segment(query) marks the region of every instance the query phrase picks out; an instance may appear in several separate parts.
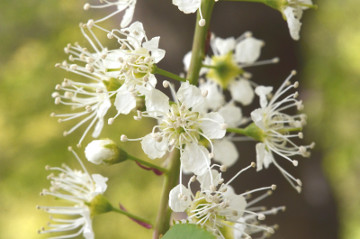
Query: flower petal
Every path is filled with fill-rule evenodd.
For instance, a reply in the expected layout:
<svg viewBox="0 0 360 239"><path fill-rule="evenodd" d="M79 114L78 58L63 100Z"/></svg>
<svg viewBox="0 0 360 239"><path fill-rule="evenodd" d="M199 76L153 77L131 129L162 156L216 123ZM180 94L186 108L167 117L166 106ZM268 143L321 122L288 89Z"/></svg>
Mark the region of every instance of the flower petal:
<svg viewBox="0 0 360 239"><path fill-rule="evenodd" d="M190 190L183 185L181 184L179 184L172 189L169 194L169 207L175 212L183 212L190 206L191 202L191 194ZM186 197L186 200L183 199L178 196L181 195Z"/></svg>
<svg viewBox="0 0 360 239"><path fill-rule="evenodd" d="M168 143L166 139L164 138L159 142L155 136L151 133L147 135L142 139L141 144L143 150L148 156L148 157L152 159L159 158L163 157L167 151L168 147Z"/></svg>
<svg viewBox="0 0 360 239"><path fill-rule="evenodd" d="M186 144L180 158L182 165L183 170L187 172L192 172L197 175L201 174L206 170L209 168L210 162L209 151L203 146L196 143L188 143L190 144Z"/></svg>
<svg viewBox="0 0 360 239"><path fill-rule="evenodd" d="M224 120L222 116L219 113L215 112L212 112L205 114L203 118L201 120L200 127L204 135L210 139L219 139L224 137L226 133L226 129L223 128Z"/></svg>
<svg viewBox="0 0 360 239"><path fill-rule="evenodd" d="M237 62L242 63L254 63L259 57L261 53L261 48L264 44L264 42L260 40L256 39L252 37L247 37L236 45L235 55L236 59Z"/></svg>
<svg viewBox="0 0 360 239"><path fill-rule="evenodd" d="M233 99L238 102L242 103L244 105L249 105L253 100L254 96L254 92L252 87L248 80L242 79L238 80L236 80L230 83L229 88L229 90L231 94Z"/></svg>
<svg viewBox="0 0 360 239"><path fill-rule="evenodd" d="M224 139L219 140L215 140L213 143L214 147L214 160L218 161L222 164L228 167L232 166L237 160L239 155L234 143L229 140L224 138Z"/></svg>

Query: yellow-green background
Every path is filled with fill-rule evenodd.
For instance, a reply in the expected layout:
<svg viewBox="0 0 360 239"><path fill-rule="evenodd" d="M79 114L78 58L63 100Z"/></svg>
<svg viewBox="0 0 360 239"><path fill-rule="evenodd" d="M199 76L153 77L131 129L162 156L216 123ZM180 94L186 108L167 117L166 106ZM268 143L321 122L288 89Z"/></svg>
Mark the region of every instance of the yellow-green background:
<svg viewBox="0 0 360 239"><path fill-rule="evenodd" d="M87 14L82 9L83 2L78 1L56 0L41 1L31 0L0 1L0 238L13 239L23 239L40 238L36 231L48 221L48 215L35 209L36 205L50 205L57 202L38 196L41 190L49 186L46 176L45 165L57 166L64 162L74 167L78 167L77 163L66 149L68 145L75 145L80 134L73 134L64 138L61 133L73 124L60 124L49 116L52 111L61 112L67 108L55 106L50 96L56 84L61 82L62 78L69 75L63 71L53 67L56 62L60 62L66 57L62 49L69 42L78 41L84 43L77 28L79 22L95 16L93 11ZM291 45L298 64L294 66L301 72L301 82L304 88L305 105L308 116L307 138L317 141L316 155L323 159L322 164L335 196L340 233L332 238L351 239L360 238L360 138L360 99L358 91L360 87L360 4L357 0L323 0L317 2L319 10L305 13L305 19L299 44L289 40L286 24L278 13L257 4L241 4L235 5L240 13L246 13L241 6L251 9L256 22L250 25L244 20L245 30L253 30L251 26L266 24L277 29L269 28L267 38L262 37L267 43L268 49L285 49L273 47L273 43L287 48L282 39L274 40L280 28L287 40ZM90 172L101 173L110 178L109 189L106 194L114 204L120 202L131 211L154 220L157 203L160 197L161 178L141 170L130 161L110 168L104 166L98 167L86 164ZM139 0L136 16L142 19L150 36L162 35L161 44L167 51L164 65L179 72L181 68L181 58L190 47L191 39L184 39L180 36L192 34L193 29L192 22L184 31L183 24L193 21L193 16L185 16L172 6L170 1L153 1ZM97 238L150 238L151 232L138 226L126 218L118 215L107 214L94 218L94 225ZM140 137L148 132L151 122L135 122L124 117L111 127L106 126L102 136L111 137L118 142L119 133L129 134L133 138ZM214 20L223 21L218 30L230 29L231 25L242 25L231 21L229 15L221 16L215 13ZM130 143L126 145L128 151L141 157L141 150L138 143ZM292 70L285 66L283 71L276 74L285 76ZM271 26L269 21L275 18L279 26ZM147 7L151 4L155 5L149 14ZM113 26L118 24L119 19L114 18ZM268 18L261 13L274 14ZM286 59L281 64L288 66ZM338 225L324 225L332 228ZM84 144L91 140L88 136ZM140 126L145 127L135 132ZM305 230L299 225L298 230Z"/></svg>

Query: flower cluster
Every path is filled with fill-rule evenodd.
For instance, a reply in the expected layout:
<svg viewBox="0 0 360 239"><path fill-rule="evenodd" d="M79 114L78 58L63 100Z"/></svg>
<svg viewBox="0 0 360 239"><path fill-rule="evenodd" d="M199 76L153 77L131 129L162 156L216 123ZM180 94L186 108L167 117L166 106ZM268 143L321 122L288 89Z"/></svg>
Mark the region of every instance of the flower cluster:
<svg viewBox="0 0 360 239"><path fill-rule="evenodd" d="M94 239L94 233L92 227L92 217L96 212L91 208L106 190L108 188L106 183L108 179L99 174L94 174L90 175L87 171L77 154L73 151L74 154L81 166L83 171L79 170L74 170L66 165L59 167L53 167L47 166L45 169L60 173L58 175L50 174L47 178L51 180L51 186L49 190L43 190L41 195L46 196L44 195L54 196L55 198L62 199L68 202L65 206L38 206L38 208L43 210L51 215L51 221L48 225L49 229L42 228L39 232L41 234L45 233L58 234L60 233L64 235L55 238L70 238L78 236L82 234L86 239ZM72 218L65 218L69 216Z"/></svg>
<svg viewBox="0 0 360 239"><path fill-rule="evenodd" d="M293 112L304 107L296 92L292 92L300 84L291 82L295 70L273 94L273 86L258 85L249 71L250 67L278 63L278 58L261 60L261 52L265 42L246 32L238 37L220 38L211 32L209 41L211 52L205 52L196 43L191 52L185 55L183 61L187 77L168 72L157 65L165 56L165 50L159 48L160 37L148 38L141 22L132 21L137 0L100 0L99 4L85 3L84 10L108 8L116 10L98 20L89 19L86 24L80 23L80 30L87 42L87 48L77 43L67 45L64 50L69 59L55 65L73 74L75 79L66 79L55 87L55 91L52 95L56 104L70 106L74 113L52 113L60 122L77 120L76 124L63 134L67 135L85 125L85 129L78 143L79 148L91 129L93 138L99 137L105 124L111 125L118 116L131 114L137 122L145 118L156 119L153 128L136 139L119 132L121 142L140 141L143 152L151 160L143 160L131 155L110 139L93 140L84 150L87 160L94 164L112 165L128 160L133 160L142 168L166 177L163 198L153 237L157 239L166 231L158 231L168 226L165 200L174 213L184 212L187 217L175 223L195 224L210 232L218 239L235 239L264 238L274 233L277 226L262 223L266 216L276 214L285 207L267 208L256 205L276 189L275 185L257 188L237 194L230 184L242 173L254 167L259 171L273 164L293 187L300 193L302 183L277 162L281 157L295 166L299 165L296 156L308 157L314 144L300 145L297 140L303 138L302 129L306 121L306 115ZM83 171L73 170L67 166L46 168L60 173L56 176L50 174L51 188L43 191L41 195L50 195L68 201L69 205L57 207L43 206L38 207L55 216L47 229L43 228L39 233L61 233L57 238L72 238L81 235L88 239L94 238L91 218L100 213L114 211L127 216L137 223L149 229L153 227L152 223L128 212L120 203L120 209L112 207L104 196L107 178L97 174L90 175L75 152L70 148L82 166ZM277 0L262 2L282 12L289 25L291 36L295 39L299 39L300 21L303 10L313 7L311 0ZM172 0L173 4L186 14L198 12L197 34L204 34L194 40L203 41L208 28L208 15L217 0ZM225 181L222 174L230 167L236 165L239 154L236 143L245 140L257 141L253 149L256 154L256 162L240 170L229 180ZM98 24L123 11L124 13L119 29L107 30ZM107 48L104 37L108 41L115 41L116 47ZM183 174L193 174L188 183L184 182ZM257 96L259 100L259 108L251 109ZM157 75L166 76L165 80L158 83ZM150 161L161 158L162 165L158 165ZM116 111L115 115L109 116L112 106ZM179 85L171 82L168 78L179 81ZM159 85L169 92L160 91Z"/></svg>

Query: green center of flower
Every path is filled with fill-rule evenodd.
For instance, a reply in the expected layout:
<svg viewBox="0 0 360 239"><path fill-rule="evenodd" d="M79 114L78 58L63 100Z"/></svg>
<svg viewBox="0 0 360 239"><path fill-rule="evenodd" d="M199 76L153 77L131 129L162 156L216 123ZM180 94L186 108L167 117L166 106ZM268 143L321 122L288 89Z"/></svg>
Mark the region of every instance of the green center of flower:
<svg viewBox="0 0 360 239"><path fill-rule="evenodd" d="M228 86L235 78L236 77L244 72L244 70L238 66L234 60L232 52L227 53L229 54L218 56L213 56L212 59L211 66L209 72L207 73L207 77L213 80L219 84L222 88L226 89Z"/></svg>

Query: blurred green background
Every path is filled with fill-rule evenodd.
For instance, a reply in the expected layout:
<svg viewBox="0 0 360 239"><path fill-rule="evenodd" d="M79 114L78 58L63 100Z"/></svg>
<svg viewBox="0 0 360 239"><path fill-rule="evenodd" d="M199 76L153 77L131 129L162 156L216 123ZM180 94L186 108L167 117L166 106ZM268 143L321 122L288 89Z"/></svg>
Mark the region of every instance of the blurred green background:
<svg viewBox="0 0 360 239"><path fill-rule="evenodd" d="M54 68L54 64L64 59L63 47L69 42L85 42L77 28L78 23L99 13L82 11L83 1L52 0L48 1L18 0L14 1L0 1L0 183L0 238L13 239L42 238L35 232L47 223L48 215L35 209L36 205L55 205L55 200L39 197L39 191L49 186L45 165L57 166L64 162L74 167L79 167L72 155L66 150L67 146L76 144L79 133L62 138L62 132L71 127L72 123L59 123L48 115L52 112L66 112L67 108L54 105L51 96L54 86L70 75L63 71ZM219 10L215 7L214 28L219 32L232 31L237 27L239 31L252 30L255 34L258 27L261 38L266 41L270 58L278 51L280 56L292 56L292 61L283 60L272 76L281 80L296 66L300 74L308 120L307 139L316 141L317 145L314 155L322 165L336 204L331 204L326 210L334 210L339 218L334 218L335 223L330 225L312 225L313 229L306 238L327 239L331 237L317 236L316 231L339 227L339 233L330 238L353 239L360 238L360 137L360 98L358 92L360 88L360 6L359 0L318 0L318 11L306 11L300 42L295 44L288 35L287 27L279 13L259 4L219 3ZM160 46L168 51L162 63L166 68L176 72L181 72L182 57L190 48L193 29L193 16L180 14L170 1L155 0L151 1L139 0L135 17L143 21L149 37L161 35ZM120 202L129 210L154 220L162 182L161 178L140 169L130 161L113 167L96 167L86 164L89 171L110 177L109 190L105 193L113 204ZM95 218L94 227L97 238L150 238L151 232L120 215L106 214ZM136 122L123 118L113 126L105 128L102 135L118 141L120 132L135 138L144 135L152 122ZM129 152L142 157L139 143L125 144ZM308 230L309 226L299 223L292 232ZM280 223L281 229L275 238L290 238L280 232L288 226ZM310 176L303 182L316 186L317 181L312 181ZM238 16L246 19L237 24L233 24ZM296 224L300 219L295 216L293 221L288 223ZM143 132L133 132L140 127L144 127ZM305 183L304 200L308 198ZM92 140L88 136L84 145ZM80 148L77 153L84 155ZM301 221L311 221L308 217ZM285 222L288 215L283 215ZM286 198L290 201L293 195ZM239 27L243 21L244 27ZM307 165L306 159L302 164Z"/></svg>

